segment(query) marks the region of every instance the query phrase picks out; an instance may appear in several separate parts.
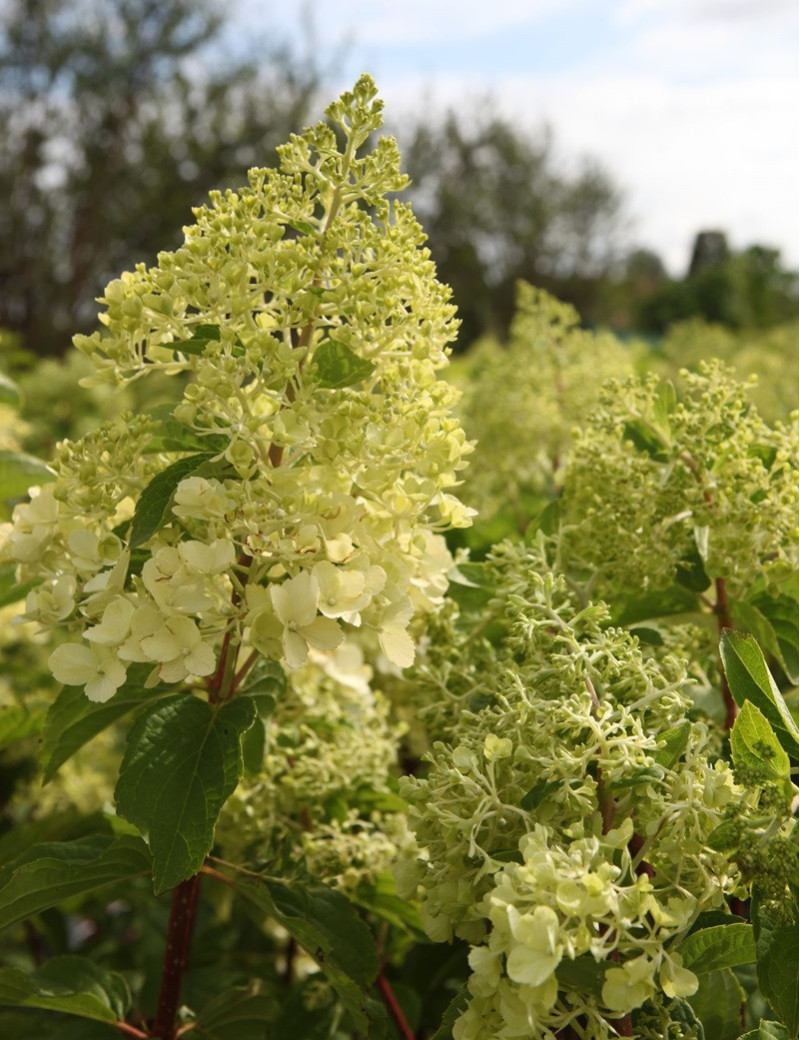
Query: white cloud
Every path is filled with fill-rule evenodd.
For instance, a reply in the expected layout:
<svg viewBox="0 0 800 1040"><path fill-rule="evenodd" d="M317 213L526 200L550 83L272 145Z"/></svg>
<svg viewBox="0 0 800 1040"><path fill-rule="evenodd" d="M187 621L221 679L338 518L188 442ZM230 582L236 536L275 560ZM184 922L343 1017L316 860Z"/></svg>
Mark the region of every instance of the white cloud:
<svg viewBox="0 0 800 1040"><path fill-rule="evenodd" d="M619 73L588 79L515 77L493 87L493 103L498 111L533 129L544 120L554 126L559 153L566 159L585 153L598 158L625 192L628 210L634 218L635 240L658 250L671 270L679 274L685 269L694 234L705 227L726 229L735 248L755 242L782 247L785 262L797 264L797 189L800 173L795 135L797 108L792 82L780 79L690 85L671 84L658 77L632 77ZM440 78L427 97L416 80L389 83L385 92L388 116L415 118L424 105L425 111L440 112L450 105L463 111L469 98L485 95L485 85L479 79Z"/></svg>
<svg viewBox="0 0 800 1040"><path fill-rule="evenodd" d="M427 44L472 39L521 26L531 26L540 19L554 12L564 12L586 0L505 0L501 3L490 4L483 0L403 0L399 3L391 2L366 3L362 0L317 0L309 6L318 34L337 40L347 35L361 47ZM238 0L237 9L241 14L264 22L277 19L285 20L288 13L294 21L300 9L265 11L261 0Z"/></svg>
<svg viewBox="0 0 800 1040"><path fill-rule="evenodd" d="M617 4L617 14L621 21L635 20L643 15L654 14L667 18L677 17L684 21L700 22L714 20L749 20L762 22L766 19L794 25L797 19L797 6L794 0L627 0Z"/></svg>
<svg viewBox="0 0 800 1040"><path fill-rule="evenodd" d="M796 75L798 63L796 40L798 13L794 0L631 0L618 7L616 13L621 32L620 57L628 68L636 70L660 71L670 79L690 77L696 80L709 79L717 75L752 75L759 72L773 76L779 71Z"/></svg>
<svg viewBox="0 0 800 1040"><path fill-rule="evenodd" d="M694 233L704 227L723 227L736 247L756 241L781 247L786 262L798 263L798 66L795 0L608 0L596 40L590 35L597 20L597 0L427 0L367 5L361 0L318 0L312 6L318 39L332 47L350 30L357 59L374 72L387 103L387 116L394 124L451 106L463 111L471 98L493 96L498 109L532 128L549 121L565 158L586 154L597 157L626 192L629 210L637 219L637 239L661 252L673 271L684 269ZM554 72L513 75L508 72L508 48L499 41L504 29L510 45L530 47L532 70L539 55L564 54L563 66L545 65ZM496 46L482 51L482 77L461 59L483 35ZM440 58L429 45L421 73L420 49L441 39ZM281 12L284 25L296 25L297 9ZM261 25L274 21L278 11L261 14ZM352 69L348 70L341 88L352 86ZM264 11L258 0L246 0L253 10ZM572 55L564 37L575 39Z"/></svg>

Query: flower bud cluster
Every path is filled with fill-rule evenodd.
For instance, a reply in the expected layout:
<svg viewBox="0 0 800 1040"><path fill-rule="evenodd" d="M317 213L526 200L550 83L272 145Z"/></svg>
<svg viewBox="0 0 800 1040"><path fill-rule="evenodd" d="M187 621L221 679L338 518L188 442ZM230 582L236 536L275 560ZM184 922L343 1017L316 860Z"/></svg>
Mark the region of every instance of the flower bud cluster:
<svg viewBox="0 0 800 1040"><path fill-rule="evenodd" d="M656 379L613 381L604 388L601 403L576 441L564 485L562 559L564 565L591 576L591 595L606 597L664 588L673 582L677 571L700 559L709 579L726 579L732 596L749 587L756 577L778 581L797 567L797 431L780 424L770 428L747 401L748 388L717 362L701 364L698 373L682 372L684 391L677 398L672 387Z"/></svg>
<svg viewBox="0 0 800 1040"><path fill-rule="evenodd" d="M408 844L402 802L390 790L389 779L396 764L398 729L389 719L388 702L371 689L372 672L357 647L350 645L325 656L313 651L311 661L289 675L289 687L267 722L263 763L249 772L226 804L215 835L225 857L240 862L269 863L283 873L303 872L348 889L387 870L401 847Z"/></svg>
<svg viewBox="0 0 800 1040"><path fill-rule="evenodd" d="M85 686L89 698L104 701L123 685L131 662L150 663L152 684L202 680L229 696L241 647L299 669L313 651L332 652L354 633L398 669L413 662L412 617L441 601L451 563L439 531L469 523L471 513L452 493L470 447L452 411L458 393L439 377L456 327L448 289L437 282L422 231L408 207L385 197L405 186L395 142L385 138L364 155L359 153L380 124L382 106L370 77L364 77L326 112L340 136L327 123L308 129L280 149L281 169L254 169L241 192L214 193L177 250L110 283L102 299L104 332L74 339L96 368L91 381L126 385L147 375L182 376L183 396L171 416L124 416L75 443L62 442L53 465L58 477L17 509L0 554L19 565L19 580L41 582L29 597L27 617L44 626L66 628L79 638L57 648L49 661L58 681Z"/></svg>
<svg viewBox="0 0 800 1040"><path fill-rule="evenodd" d="M603 380L631 372L631 352L609 334L595 334L580 328L579 316L573 307L522 281L517 284L516 311L507 348L484 342L470 353L470 378L459 408L467 434L477 439L476 454L465 483L464 500L479 509L484 524L500 509L513 505L525 521L525 496L549 494L560 485L575 425L581 424L594 406Z"/></svg>
<svg viewBox="0 0 800 1040"><path fill-rule="evenodd" d="M740 889L739 875L727 852L710 848L708 839L740 792L728 765L709 756L707 727L690 719L685 674L678 661L646 658L630 633L610 627L604 604L584 606L546 562L547 543L542 539L533 547L502 546L488 562L496 616L506 628L494 640L495 663L486 674L485 707L448 715L449 735L433 747L429 774L401 782L418 848L416 859L407 854L396 869L400 892L420 895L426 931L439 942L457 935L471 942L470 1004L454 1029L456 1040L477 1040L492 1036L547 1037L581 1016L597 1023L597 1037L609 1036L607 1023L650 1001L689 995L697 979L683 968L674 948L701 911L724 906L724 896ZM586 989L558 972L581 957L596 967L596 987ZM472 652L468 632L452 648L452 671Z"/></svg>

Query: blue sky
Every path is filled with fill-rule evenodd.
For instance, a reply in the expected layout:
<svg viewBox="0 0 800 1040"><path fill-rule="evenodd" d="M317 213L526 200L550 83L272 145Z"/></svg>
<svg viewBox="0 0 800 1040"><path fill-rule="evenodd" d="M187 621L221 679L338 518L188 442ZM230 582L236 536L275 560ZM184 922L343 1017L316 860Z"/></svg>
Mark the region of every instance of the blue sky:
<svg viewBox="0 0 800 1040"><path fill-rule="evenodd" d="M701 228L725 229L734 248L757 242L780 248L787 263L798 263L800 161L800 81L798 77L798 8L796 0L377 0L317 0L309 5L320 52L327 57L346 42L332 91L350 85L362 71L372 72L387 102L387 121L397 123L402 146L402 124L425 110L455 108L468 114L470 100L489 95L497 109L534 130L546 122L554 129L557 150L566 164L584 154L599 159L625 191L632 241L656 249L676 274L685 269L694 233ZM237 22L253 31L276 29L289 38L298 36L302 3L267 4L260 0L240 0Z"/></svg>

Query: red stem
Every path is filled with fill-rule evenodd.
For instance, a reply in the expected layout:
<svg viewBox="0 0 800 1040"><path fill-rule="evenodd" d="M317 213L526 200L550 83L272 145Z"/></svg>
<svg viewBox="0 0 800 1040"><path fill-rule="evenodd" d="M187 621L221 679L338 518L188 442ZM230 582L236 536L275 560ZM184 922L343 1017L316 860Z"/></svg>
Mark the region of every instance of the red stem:
<svg viewBox="0 0 800 1040"><path fill-rule="evenodd" d="M377 983L386 1004L394 1019L401 1037L405 1040L415 1040L414 1034L408 1023L393 991L390 984L383 973L380 973L377 978Z"/></svg>
<svg viewBox="0 0 800 1040"><path fill-rule="evenodd" d="M617 1031L617 1035L624 1037L634 1037L630 1013L623 1018L616 1020L611 1020L610 1023Z"/></svg>
<svg viewBox="0 0 800 1040"><path fill-rule="evenodd" d="M628 844L628 850L633 860L638 854L644 846L644 840L638 833L634 832ZM644 859L636 866L636 871L637 875L647 874L651 878L655 877L655 870L651 864Z"/></svg>
<svg viewBox="0 0 800 1040"><path fill-rule="evenodd" d="M199 874L177 885L173 890L158 1005L152 1035L160 1040L175 1040L175 1019L179 1005L183 977L188 960L192 934L196 915L200 878Z"/></svg>

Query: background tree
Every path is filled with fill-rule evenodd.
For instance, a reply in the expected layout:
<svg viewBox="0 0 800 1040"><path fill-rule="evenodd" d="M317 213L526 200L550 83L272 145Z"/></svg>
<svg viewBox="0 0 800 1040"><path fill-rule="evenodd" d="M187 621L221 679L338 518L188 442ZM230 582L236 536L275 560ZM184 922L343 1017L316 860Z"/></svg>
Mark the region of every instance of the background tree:
<svg viewBox="0 0 800 1040"><path fill-rule="evenodd" d="M608 174L593 161L584 161L570 174L558 165L549 130L533 136L483 109L467 123L452 111L439 124L420 125L411 133L404 150L407 170L412 177L414 205L429 236L429 244L443 280L452 286L462 322L460 343L464 346L486 331L504 336L513 313L516 281L522 278L575 304L590 322L598 279L608 270L615 255L621 226L621 195Z"/></svg>
<svg viewBox="0 0 800 1040"><path fill-rule="evenodd" d="M729 250L724 235L719 232L698 232L686 277L680 280L666 280L649 295L642 298L634 309L636 326L661 334L673 323L697 317L735 329L764 329L797 320L797 273L783 267L779 250L756 244L738 252Z"/></svg>
<svg viewBox="0 0 800 1040"><path fill-rule="evenodd" d="M73 333L93 324L96 309L92 301L112 275L138 261L154 262L158 250L176 247L191 210L213 187L236 186L247 166L270 164L272 147L303 121L322 74L312 55L294 55L286 47L259 45L258 60L224 55L221 5L207 0L8 0L0 14L0 311L0 325L21 332L23 345L39 354L62 353Z"/></svg>

